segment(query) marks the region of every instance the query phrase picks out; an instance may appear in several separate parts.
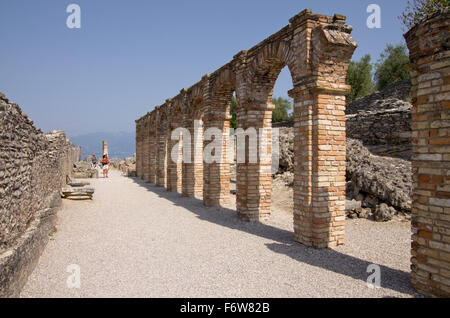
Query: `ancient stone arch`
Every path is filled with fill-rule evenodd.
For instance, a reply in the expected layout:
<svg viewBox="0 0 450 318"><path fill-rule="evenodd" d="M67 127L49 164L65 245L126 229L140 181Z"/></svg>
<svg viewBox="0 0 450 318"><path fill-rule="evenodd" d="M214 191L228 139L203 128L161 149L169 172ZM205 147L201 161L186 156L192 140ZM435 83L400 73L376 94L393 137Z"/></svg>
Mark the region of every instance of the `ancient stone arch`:
<svg viewBox="0 0 450 318"><path fill-rule="evenodd" d="M270 153L271 142L272 95L275 82L283 67L287 66L290 71L294 88L288 93L294 100L295 135L294 236L296 241L319 249L344 243L345 202L345 171L346 163L345 140L345 96L350 88L345 82L348 65L356 46L351 36L351 27L345 25L345 17L340 15L328 16L313 13L307 9L290 19L290 24L247 51L241 51L229 62L213 73L204 76L200 81L146 115L157 120L150 121L150 133L155 128L158 143L156 161L157 178L148 180L173 191L181 184L183 196L202 198L206 206L219 206L229 202L230 164L227 151L223 151L218 162L204 163L203 148L211 141L203 139L203 133L209 128L218 128L222 133L223 150L227 149L229 138L229 105L234 92L237 99L237 127L243 129L254 128L265 132L258 137L259 146ZM268 218L271 212L271 163L246 147L245 154L246 161L237 165L237 214L243 220L256 221ZM191 160L180 165L170 158L171 149L176 143L169 142L171 129L180 127L180 123L192 134ZM146 153L143 140L152 133L145 134L145 119L136 120L136 141L137 177L145 178L146 165L153 165L153 160L144 159L151 151ZM256 158L255 162L250 163L249 158ZM183 142L182 152L187 151Z"/></svg>

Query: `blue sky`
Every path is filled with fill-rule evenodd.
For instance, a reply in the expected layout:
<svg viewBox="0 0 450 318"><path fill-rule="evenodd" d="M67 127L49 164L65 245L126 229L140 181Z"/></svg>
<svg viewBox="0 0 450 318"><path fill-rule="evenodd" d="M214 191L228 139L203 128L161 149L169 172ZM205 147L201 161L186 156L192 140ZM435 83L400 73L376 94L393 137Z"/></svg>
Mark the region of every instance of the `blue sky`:
<svg viewBox="0 0 450 318"><path fill-rule="evenodd" d="M304 1L229 0L154 1L134 0L125 1L103 0L42 0L38 1L20 0L0 0L0 89L10 100L19 104L25 113L29 114L37 126L46 131L57 129L65 130L70 136L101 131L113 132L134 130L134 120L176 94L184 87L188 87L229 61L237 52L251 47L288 24L289 18L306 8L310 8L316 13L332 15L336 13L346 15L348 24L354 27L353 35L359 46L353 58L358 59L369 52L375 61L388 43L403 43L401 25L397 18L406 6L407 0L343 0L339 1L325 0ZM366 7L373 2L382 8L382 29L369 29L366 25ZM72 3L78 4L82 11L81 29L69 29L66 25L66 7ZM287 92L292 86L289 73L285 68L276 83L274 95L287 97Z"/></svg>

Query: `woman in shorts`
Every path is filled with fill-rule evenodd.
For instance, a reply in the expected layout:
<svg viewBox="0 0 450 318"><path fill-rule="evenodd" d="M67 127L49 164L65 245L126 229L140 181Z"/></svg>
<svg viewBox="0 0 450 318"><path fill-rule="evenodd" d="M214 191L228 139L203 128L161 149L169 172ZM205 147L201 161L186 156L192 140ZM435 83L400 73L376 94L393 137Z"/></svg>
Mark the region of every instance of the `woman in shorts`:
<svg viewBox="0 0 450 318"><path fill-rule="evenodd" d="M104 178L108 178L109 162L110 164L110 162L107 155L103 155L103 157L101 161L103 172L103 174Z"/></svg>

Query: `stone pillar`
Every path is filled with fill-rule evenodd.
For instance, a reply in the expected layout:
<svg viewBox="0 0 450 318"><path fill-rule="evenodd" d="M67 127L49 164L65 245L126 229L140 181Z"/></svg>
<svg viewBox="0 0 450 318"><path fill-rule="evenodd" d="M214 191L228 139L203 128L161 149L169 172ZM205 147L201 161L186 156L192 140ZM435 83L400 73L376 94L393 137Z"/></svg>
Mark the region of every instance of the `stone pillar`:
<svg viewBox="0 0 450 318"><path fill-rule="evenodd" d="M168 191L182 193L182 134L180 133L177 140L172 140L171 133L168 137L169 139L168 160L169 161L168 168ZM172 129L174 130L178 128L178 124L172 124ZM175 151L177 152L175 155Z"/></svg>
<svg viewBox="0 0 450 318"><path fill-rule="evenodd" d="M344 244L345 226L346 151L345 102L345 96L351 88L345 83L348 66L356 45L350 34L352 29L344 25L345 17L335 15L332 25L327 24L308 27L304 30L306 37L309 33L311 39L308 45L313 53L310 61L311 65L303 71L302 76L297 79L293 90L288 93L294 100L294 132L295 136L294 145L295 160L294 165L295 174L294 191L294 239L302 244L316 248L326 248Z"/></svg>
<svg viewBox="0 0 450 318"><path fill-rule="evenodd" d="M184 157L182 165L182 195L186 197L194 197L194 175L193 152L193 147L192 147L194 131L193 126L195 121L188 115L184 121L184 127L188 130L191 139L188 146L187 142L185 145L189 147L189 149L183 148L183 151L187 151L191 155L184 154Z"/></svg>
<svg viewBox="0 0 450 318"><path fill-rule="evenodd" d="M219 111L217 112L211 112L205 122L205 132L208 128L213 129L218 129L216 133L221 132L221 155L219 161L208 162L204 161L203 177L204 181L203 188L203 200L205 206L224 206L230 203L230 164L228 156L228 147L230 135L230 115ZM214 143L214 140L204 140L204 150L208 150L210 143ZM211 153L211 155L218 157L219 154Z"/></svg>
<svg viewBox="0 0 450 318"><path fill-rule="evenodd" d="M237 118L239 122L238 128L246 127L244 136L237 130L237 137L236 144L239 150L239 138L243 138L240 146L245 146L245 163L238 163L238 191L241 192L238 197L237 209L238 217L243 220L248 221L259 221L268 219L271 215L272 191L271 158L271 137L272 111L274 107L272 104L265 104L254 107L250 105L244 105L245 111L245 116L242 110ZM254 135L249 137L245 140L247 134ZM245 120L245 124L240 122ZM253 138L254 142L250 142Z"/></svg>
<svg viewBox="0 0 450 318"><path fill-rule="evenodd" d="M245 212L247 208L247 171L248 151L244 155L244 162L240 162L236 156L236 209L238 217L243 218L240 214L240 210L241 211ZM239 106L236 110L236 132L240 129L245 130L246 128L246 122L247 114L245 109ZM235 153L237 156L237 139L235 136L235 147L236 151Z"/></svg>
<svg viewBox="0 0 450 318"><path fill-rule="evenodd" d="M162 130L158 135L158 154L157 161L158 161L157 168L157 186L163 187L167 187L167 173L168 151L168 142L167 135L165 130ZM162 123L165 124L167 123Z"/></svg>
<svg viewBox="0 0 450 318"><path fill-rule="evenodd" d="M136 123L136 174L138 178L142 178L143 177L142 164L142 130L141 119L139 119Z"/></svg>
<svg viewBox="0 0 450 318"><path fill-rule="evenodd" d="M236 144L237 148L237 190L236 205L238 217L245 221L259 221L268 219L271 214L272 192L271 160L272 114L274 106L271 102L271 93L278 74L274 75L276 67L271 68L270 75L258 74L249 80L248 76L249 70L255 71L247 60L247 51L242 51L235 56L236 70L236 91L238 107L237 114Z"/></svg>
<svg viewBox="0 0 450 318"><path fill-rule="evenodd" d="M150 179L150 143L149 124L150 126L149 119L149 114L147 114L145 118L145 122L143 130L142 145L142 160L143 180L149 183Z"/></svg>
<svg viewBox="0 0 450 318"><path fill-rule="evenodd" d="M295 240L305 245L320 248L333 247L344 243L345 210L346 162L345 107L345 96L348 90L330 90L318 87L313 89L300 85L290 91L290 96L294 99L295 131L294 150L295 154L294 213L294 224Z"/></svg>
<svg viewBox="0 0 450 318"><path fill-rule="evenodd" d="M410 54L412 73L412 90L413 106L412 113L413 155L412 238L411 280L413 286L421 293L430 296L450 297L450 136L450 52L449 48L450 20L450 10L447 8L433 15L429 16L409 31L405 36Z"/></svg>
<svg viewBox="0 0 450 318"><path fill-rule="evenodd" d="M183 195L189 197L194 197L199 199L203 199L203 120L197 119L186 118L185 124L191 135L191 158L190 162L183 162L183 175L182 179L183 187Z"/></svg>
<svg viewBox="0 0 450 318"><path fill-rule="evenodd" d="M155 115L152 111L151 116L149 131L149 182L153 184L156 184L157 166L156 162L157 154L157 145L156 126L154 118Z"/></svg>
<svg viewBox="0 0 450 318"><path fill-rule="evenodd" d="M104 155L108 155L108 143L107 141L103 141L102 144L102 154Z"/></svg>

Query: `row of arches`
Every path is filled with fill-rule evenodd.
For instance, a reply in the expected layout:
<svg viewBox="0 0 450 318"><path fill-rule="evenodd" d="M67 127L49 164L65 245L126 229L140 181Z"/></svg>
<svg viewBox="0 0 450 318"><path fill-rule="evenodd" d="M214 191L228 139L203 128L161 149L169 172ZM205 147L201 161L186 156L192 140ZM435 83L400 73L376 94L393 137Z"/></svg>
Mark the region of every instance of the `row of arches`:
<svg viewBox="0 0 450 318"><path fill-rule="evenodd" d="M226 205L229 201L230 189L230 161L228 147L230 140L230 103L234 93L237 100L236 118L237 128L244 130L253 129L266 132L257 138L258 146L271 153L272 94L275 83L282 69L287 66L290 71L294 88L288 93L294 100L295 140L294 229L296 240L306 245L322 248L342 244L344 239L345 195L345 96L349 88L345 83L346 71L356 45L351 36L351 27L345 26L345 18L337 14L333 17L312 13L308 8L292 18L289 25L249 50L240 52L228 63L189 88L181 90L179 94L136 121L136 152L138 177L186 196L202 199L206 206ZM267 219L271 212L271 161L262 160L261 153L256 153L245 143L244 160L237 162L236 175L236 213L242 220L255 221ZM203 160L203 150L211 141L208 131L213 128L220 131L221 142L220 159L213 162ZM185 129L189 134L189 141L181 134L172 136L178 129Z"/></svg>

